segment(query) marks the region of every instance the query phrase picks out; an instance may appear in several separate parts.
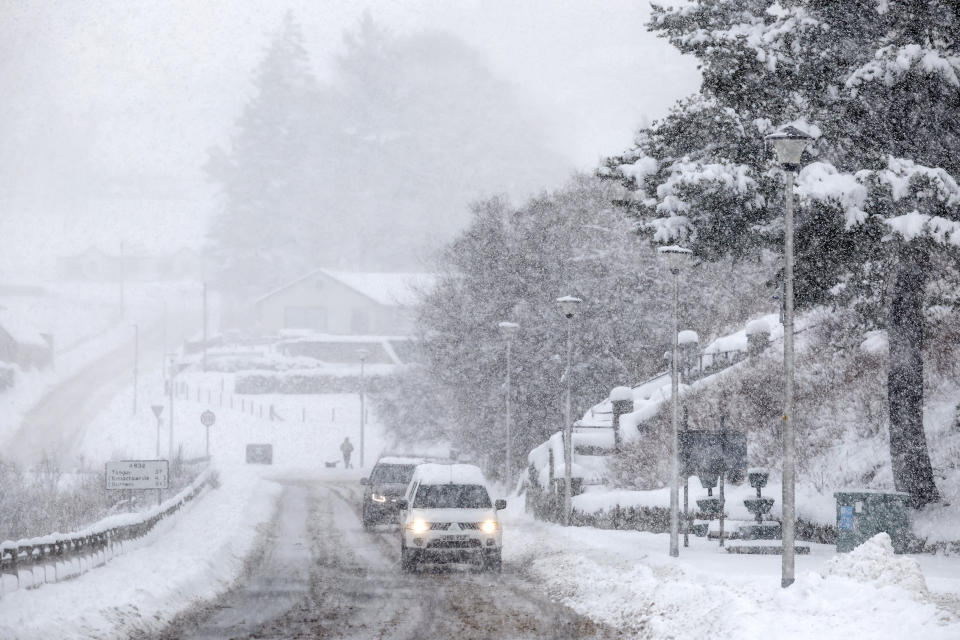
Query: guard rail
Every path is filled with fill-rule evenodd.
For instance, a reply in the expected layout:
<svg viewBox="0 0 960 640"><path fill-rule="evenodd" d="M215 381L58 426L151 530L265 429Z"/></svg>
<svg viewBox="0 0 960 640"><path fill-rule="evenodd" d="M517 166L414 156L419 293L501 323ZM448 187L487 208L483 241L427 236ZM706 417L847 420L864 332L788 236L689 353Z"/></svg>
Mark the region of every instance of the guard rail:
<svg viewBox="0 0 960 640"><path fill-rule="evenodd" d="M66 534L56 533L44 536L0 543L0 597L4 592L4 575L15 575L17 588L21 587L21 573L29 569L32 586L36 586L36 568L43 568L42 583L48 582L48 568L52 568L54 583L67 576L80 575L95 566L100 566L123 551L125 542L141 538L151 531L158 523L174 514L194 499L208 486L216 486L216 472L208 467L193 482L177 494L156 506L141 512L109 516L82 530ZM72 562L77 559L77 568L61 574L60 566ZM91 561L99 555L100 562ZM89 560L84 568L84 559Z"/></svg>

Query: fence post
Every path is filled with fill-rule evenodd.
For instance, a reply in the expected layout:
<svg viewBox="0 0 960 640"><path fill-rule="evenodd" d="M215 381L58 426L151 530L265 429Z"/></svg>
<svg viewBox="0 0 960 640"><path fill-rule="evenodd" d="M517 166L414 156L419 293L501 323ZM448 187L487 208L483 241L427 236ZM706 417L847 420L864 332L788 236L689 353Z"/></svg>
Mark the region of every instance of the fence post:
<svg viewBox="0 0 960 640"><path fill-rule="evenodd" d="M302 409L302 422L305 422L306 420L306 410L304 406Z"/></svg>

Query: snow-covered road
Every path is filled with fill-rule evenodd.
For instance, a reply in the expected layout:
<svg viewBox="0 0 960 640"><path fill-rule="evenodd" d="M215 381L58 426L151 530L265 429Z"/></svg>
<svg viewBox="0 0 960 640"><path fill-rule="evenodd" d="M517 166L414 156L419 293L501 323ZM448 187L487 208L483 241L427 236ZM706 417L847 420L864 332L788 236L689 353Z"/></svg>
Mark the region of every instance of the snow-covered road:
<svg viewBox="0 0 960 640"><path fill-rule="evenodd" d="M356 478L345 476L338 480L285 483L279 516L270 535L264 542L264 555L251 565L251 573L223 597L194 608L161 633L161 638L392 638L614 638L616 633L550 600L514 566L508 564L501 576L472 572L461 568L411 575L400 572L397 533L389 526L375 532L365 532L359 519L360 491Z"/></svg>
<svg viewBox="0 0 960 640"><path fill-rule="evenodd" d="M500 575L457 569L409 574L400 571L397 532L393 526L365 533L359 520L361 472L324 469L308 472L236 465L222 469L222 487L209 491L155 534L103 566L73 580L5 593L0 600L0 637L21 639L208 638L660 638L727 637L777 639L815 638L822 640L856 637L954 639L960 636L960 558L953 556L895 556L877 545L838 557L830 546L815 544L811 555L798 557L798 580L790 589L779 589L779 557L728 555L713 542L694 538L678 559L668 557L666 535L560 526L535 521L522 510L522 499L512 499L504 516L504 572Z"/></svg>

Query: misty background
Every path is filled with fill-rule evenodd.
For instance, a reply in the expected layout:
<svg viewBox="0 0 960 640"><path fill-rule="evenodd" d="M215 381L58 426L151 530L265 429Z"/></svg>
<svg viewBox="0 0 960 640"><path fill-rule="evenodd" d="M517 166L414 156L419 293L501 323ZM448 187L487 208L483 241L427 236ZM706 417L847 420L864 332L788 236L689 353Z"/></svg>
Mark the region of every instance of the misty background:
<svg viewBox="0 0 960 640"><path fill-rule="evenodd" d="M391 2L170 2L166 3L94 2L5 3L0 9L0 138L0 232L6 241L0 268L6 277L48 275L56 258L94 247L115 254L123 241L131 252L171 252L183 247L205 249L218 267L244 279L216 249L230 243L235 264L257 255L257 242L279 248L274 274L249 284L251 292L317 265L374 269L414 269L469 221L468 203L486 195L503 194L517 201L559 182L573 170L594 168L603 156L618 152L639 123L663 115L671 101L696 89L699 79L694 63L645 31L647 3L608 0L588 6L575 2ZM243 193L266 162L281 162L289 171L289 184L271 184L272 195L255 204Z"/></svg>

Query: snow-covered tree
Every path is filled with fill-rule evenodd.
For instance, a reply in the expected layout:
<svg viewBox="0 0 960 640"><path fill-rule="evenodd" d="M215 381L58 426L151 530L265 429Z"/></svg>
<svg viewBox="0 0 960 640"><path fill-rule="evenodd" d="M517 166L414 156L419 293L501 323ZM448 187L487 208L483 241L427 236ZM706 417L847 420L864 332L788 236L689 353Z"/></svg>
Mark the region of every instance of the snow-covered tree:
<svg viewBox="0 0 960 640"><path fill-rule="evenodd" d="M316 153L322 102L320 89L312 72L300 29L289 12L255 74L253 96L243 110L228 150L214 149L208 163L208 172L221 189L221 207L209 233L212 254L220 269L217 280L225 287L243 293L255 293L315 266L316 234L310 232L323 224L316 219L315 183L318 179L312 159Z"/></svg>
<svg viewBox="0 0 960 640"><path fill-rule="evenodd" d="M669 7L655 5L649 28L700 60L704 83L698 94L677 104L666 118L638 132L633 148L622 157L609 159L601 173L621 179L635 193L629 205L656 241L686 241L702 257L751 254L761 247L782 245L782 175L762 139L781 124L794 124L816 138L795 187L801 204L797 219L797 300L802 306L833 301L885 308L886 315L871 320L888 328L890 351L888 382L891 454L897 488L911 493L915 507L938 500L922 425L924 296L930 252L952 251L960 242L960 193L957 189L960 132L960 4L947 0L863 0L842 3L817 0L691 0Z"/></svg>
<svg viewBox="0 0 960 640"><path fill-rule="evenodd" d="M388 394L385 414L394 431L408 433L412 415L426 411L415 424L429 425L424 435L449 437L460 448L488 458L498 471L503 462L505 346L497 326L500 321L513 321L521 325L512 342L513 440L516 466L523 467L524 453L562 427L563 373L566 355L566 322L557 309L556 297L575 294L584 300L580 317L574 323L573 411L577 415L605 397L613 386L638 382L665 369L663 354L668 347L672 289L654 250L631 233L632 224L609 201L624 194L620 188L581 176L554 192L533 199L517 209L498 197L474 205L472 224L445 249L440 264L441 281L418 310L423 360L417 372L435 407L426 406L416 397L402 398L403 392ZM707 334L720 323L741 321L767 295L757 272L733 280L730 260L691 272L681 313L682 326ZM453 412L439 434L435 418L438 406ZM400 411L398 403L412 406Z"/></svg>

